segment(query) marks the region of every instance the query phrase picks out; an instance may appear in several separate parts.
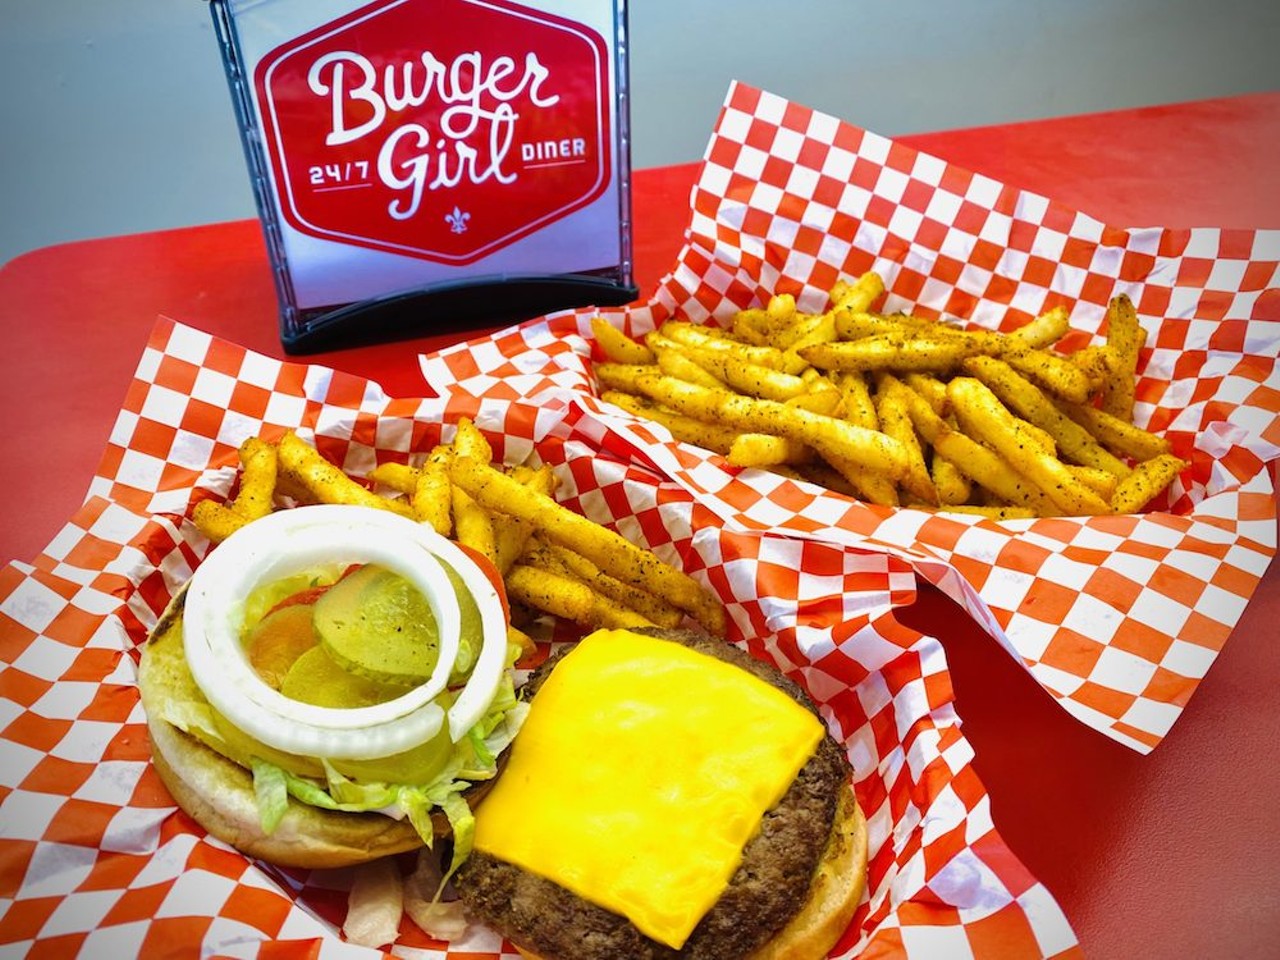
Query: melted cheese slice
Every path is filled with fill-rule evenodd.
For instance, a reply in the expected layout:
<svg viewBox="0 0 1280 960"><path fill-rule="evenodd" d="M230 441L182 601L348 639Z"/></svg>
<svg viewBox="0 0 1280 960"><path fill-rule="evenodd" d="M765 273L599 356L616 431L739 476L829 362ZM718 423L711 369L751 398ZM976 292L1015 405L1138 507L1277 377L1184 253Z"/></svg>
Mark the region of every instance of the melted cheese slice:
<svg viewBox="0 0 1280 960"><path fill-rule="evenodd" d="M723 892L766 811L778 802L825 735L821 721L785 694L743 670L673 642L618 630L601 630L583 639L555 668L533 698L530 713L512 747L507 768L476 813L475 848L550 879L588 901L627 917L645 936L678 949Z"/></svg>

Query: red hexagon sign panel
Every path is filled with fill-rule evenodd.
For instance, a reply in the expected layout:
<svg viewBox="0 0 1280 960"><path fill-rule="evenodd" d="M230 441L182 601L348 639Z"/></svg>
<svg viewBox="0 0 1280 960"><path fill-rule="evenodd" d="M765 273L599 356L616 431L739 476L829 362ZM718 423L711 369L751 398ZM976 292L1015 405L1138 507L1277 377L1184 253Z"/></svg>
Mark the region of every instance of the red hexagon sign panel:
<svg viewBox="0 0 1280 960"><path fill-rule="evenodd" d="M607 188L612 172L608 48L598 33L580 24L501 0L380 0L281 45L260 61L254 79L262 114L263 134L284 218L298 230L309 235L448 264L469 264L588 204Z"/></svg>

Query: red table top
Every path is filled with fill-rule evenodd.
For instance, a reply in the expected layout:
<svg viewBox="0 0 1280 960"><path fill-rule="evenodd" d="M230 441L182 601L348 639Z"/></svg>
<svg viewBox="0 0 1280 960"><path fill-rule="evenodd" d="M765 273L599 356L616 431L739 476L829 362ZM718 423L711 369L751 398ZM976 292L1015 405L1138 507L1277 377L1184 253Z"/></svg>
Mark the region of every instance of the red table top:
<svg viewBox="0 0 1280 960"><path fill-rule="evenodd" d="M1273 563L1223 652L1165 742L1145 758L1087 728L1059 708L1006 653L937 593L929 590L901 619L942 638L951 664L958 709L990 795L995 823L1010 847L1057 898L1090 957L1256 957L1274 955L1280 935L1280 829L1274 798L1280 795L1280 656L1274 624L1280 619L1280 565ZM30 559L46 545L83 499L156 315L163 314L272 356L283 357L276 332L276 309L263 242L256 219L67 244L29 252L0 268L0 326L4 341L0 401L8 452L0 462L0 562ZM1280 150L1280 92L900 138L911 145L964 167L1053 198L1117 226L1280 228L1280 184L1273 165ZM676 261L688 215L688 195L699 167L689 164L635 172L633 187L637 278L645 295ZM313 355L307 359L374 379L395 396L421 394L416 356L480 331L472 330Z"/></svg>

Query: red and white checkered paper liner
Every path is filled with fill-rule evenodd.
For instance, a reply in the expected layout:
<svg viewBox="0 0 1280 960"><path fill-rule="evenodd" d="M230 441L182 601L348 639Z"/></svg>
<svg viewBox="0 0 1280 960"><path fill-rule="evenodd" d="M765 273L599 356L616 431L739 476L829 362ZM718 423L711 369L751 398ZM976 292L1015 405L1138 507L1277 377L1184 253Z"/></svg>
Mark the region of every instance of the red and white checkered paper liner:
<svg viewBox="0 0 1280 960"><path fill-rule="evenodd" d="M380 952L347 944L339 935L349 877L340 872L281 871L251 860L209 837L176 808L154 772L136 685L138 645L208 548L187 519L196 499L230 490L241 440L293 428L353 475L362 476L378 461L408 460L449 436L459 416L473 416L506 461L541 460L555 466L565 503L678 564L719 594L729 612L731 639L776 662L808 688L850 756L872 843L868 892L837 956L1023 958L1079 956L1074 936L1056 903L1006 848L992 826L989 804L955 714L949 673L939 642L899 625L892 614L915 590L911 565L892 554L862 551L722 521L681 486L648 469L594 403L559 403L546 407L458 395L429 400L389 400L376 384L323 368L272 360L165 319L155 327L85 505L39 557L0 572L0 951L63 956L199 956L373 957ZM452 944L435 943L405 920L395 955L456 960L515 959L514 950L483 928Z"/></svg>
<svg viewBox="0 0 1280 960"><path fill-rule="evenodd" d="M1069 308L1072 326L1065 349L1100 341L1107 302L1127 292L1148 334L1137 387L1136 421L1166 436L1191 468L1143 515L995 523L968 515L873 507L760 471L738 472L717 456L672 441L663 429L621 413L603 414L626 444L725 521L898 556L958 602L1074 716L1136 750L1149 752L1167 733L1230 633L1275 551L1275 501L1267 463L1280 456L1280 274L1280 231L1120 229L756 89L735 84L728 95L691 200L692 220L680 260L647 305L600 313L636 336L671 317L716 324L778 292L793 293L801 310L821 312L834 281L875 269L887 282L886 310L963 319L988 328L1013 328L1058 303ZM544 403L566 394L592 395L588 311L548 318L423 360L425 378L443 388Z"/></svg>

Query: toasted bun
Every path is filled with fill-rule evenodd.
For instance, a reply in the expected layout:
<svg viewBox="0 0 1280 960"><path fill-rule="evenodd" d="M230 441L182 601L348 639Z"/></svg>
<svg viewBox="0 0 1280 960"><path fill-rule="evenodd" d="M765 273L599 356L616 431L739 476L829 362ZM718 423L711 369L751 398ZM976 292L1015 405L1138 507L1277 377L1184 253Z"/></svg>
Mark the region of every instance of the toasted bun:
<svg viewBox="0 0 1280 960"><path fill-rule="evenodd" d="M179 806L208 832L245 853L282 866L309 868L342 867L421 847L423 841L408 820L397 820L380 814L328 811L291 800L279 826L268 836L260 826L251 772L162 719L162 704L175 699L192 699L197 690L183 653L180 595L159 623L141 652L139 684L156 770ZM447 822L440 816L436 821L438 833L447 830Z"/></svg>
<svg viewBox="0 0 1280 960"><path fill-rule="evenodd" d="M850 924L864 891L868 864L868 838L865 817L851 790L846 790L841 796L831 834L810 886L808 897L798 913L777 935L742 960L820 960L828 955ZM527 960L545 960L538 955L517 947L517 952Z"/></svg>
<svg viewBox="0 0 1280 960"><path fill-rule="evenodd" d="M809 896L799 913L775 937L749 956L748 960L817 960L827 955L850 924L864 891L868 861L868 840L865 816L849 789L841 797L830 838L810 886Z"/></svg>

